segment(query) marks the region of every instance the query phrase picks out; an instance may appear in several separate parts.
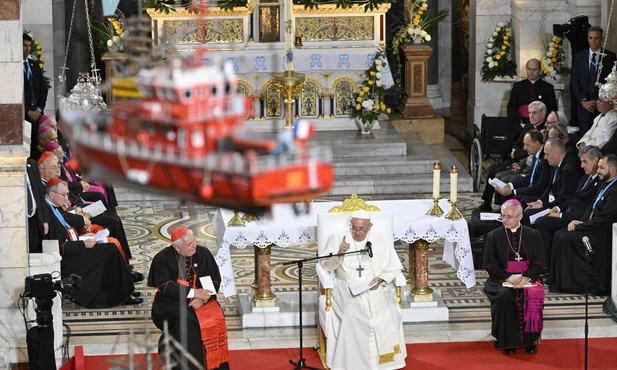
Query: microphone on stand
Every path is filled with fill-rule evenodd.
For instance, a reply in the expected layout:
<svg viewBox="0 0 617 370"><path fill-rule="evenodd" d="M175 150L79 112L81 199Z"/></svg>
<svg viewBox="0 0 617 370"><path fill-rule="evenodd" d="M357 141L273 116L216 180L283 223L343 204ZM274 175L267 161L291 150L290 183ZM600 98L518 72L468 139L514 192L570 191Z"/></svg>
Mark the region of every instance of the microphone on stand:
<svg viewBox="0 0 617 370"><path fill-rule="evenodd" d="M372 258L373 257L372 244L370 241L367 241L366 244L366 251L367 251L370 258Z"/></svg>
<svg viewBox="0 0 617 370"><path fill-rule="evenodd" d="M593 253L593 250L590 244L589 238L586 236L585 235L582 239L582 241L584 244L588 252L589 253ZM368 243L367 244L368 246Z"/></svg>

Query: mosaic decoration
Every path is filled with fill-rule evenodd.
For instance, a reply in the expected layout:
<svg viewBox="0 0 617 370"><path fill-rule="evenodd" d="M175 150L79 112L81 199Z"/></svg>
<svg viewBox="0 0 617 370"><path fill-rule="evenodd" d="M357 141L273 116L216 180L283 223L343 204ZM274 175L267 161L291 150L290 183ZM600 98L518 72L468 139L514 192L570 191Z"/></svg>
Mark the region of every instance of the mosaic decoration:
<svg viewBox="0 0 617 370"><path fill-rule="evenodd" d="M336 117L343 116L349 116L351 112L348 104L349 100L353 98L353 93L357 88L357 83L350 78L346 77L341 77L335 81L333 85L334 97L334 114Z"/></svg>

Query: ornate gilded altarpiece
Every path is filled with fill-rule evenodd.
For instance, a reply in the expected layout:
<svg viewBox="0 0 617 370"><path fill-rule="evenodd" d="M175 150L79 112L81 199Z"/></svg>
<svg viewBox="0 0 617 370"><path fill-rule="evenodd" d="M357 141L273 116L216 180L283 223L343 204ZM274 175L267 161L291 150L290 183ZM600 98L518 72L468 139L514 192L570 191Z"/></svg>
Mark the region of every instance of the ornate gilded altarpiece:
<svg viewBox="0 0 617 370"><path fill-rule="evenodd" d="M273 78L274 74L284 71L284 58L283 7L282 2L257 2L248 8L236 8L232 11L224 11L218 8L209 9L207 14L197 14L185 8L167 14L151 10L147 11L152 20L153 44L163 46L169 42L182 52L189 52L204 45L215 50L204 57L204 64L222 58L232 63L239 78L238 91L254 99L254 121L283 118L283 103ZM293 19L295 27L294 71L306 73L306 81L295 109L295 116L321 121L317 128L331 128L343 124L349 126L349 111L346 106L362 77L364 70L370 66L377 47L385 44L385 13L390 7L386 4L371 12L365 13L363 6L339 10L333 5L323 5L316 9L306 9L302 6L293 6ZM392 78L388 67L384 74L386 83Z"/></svg>

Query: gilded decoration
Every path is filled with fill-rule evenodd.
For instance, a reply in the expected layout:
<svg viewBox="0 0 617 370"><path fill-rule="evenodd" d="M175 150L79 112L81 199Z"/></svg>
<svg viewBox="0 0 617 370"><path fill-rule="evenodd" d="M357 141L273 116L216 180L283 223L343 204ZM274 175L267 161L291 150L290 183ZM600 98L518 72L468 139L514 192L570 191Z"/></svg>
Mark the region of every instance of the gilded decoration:
<svg viewBox="0 0 617 370"><path fill-rule="evenodd" d="M245 7L237 7L232 10L223 10L219 7L209 7L206 14L200 14L188 9L189 8L180 6L175 8L175 11L167 13L155 10L150 8L146 10L147 14L152 18L173 18L202 17L204 16L208 18L217 17L245 16L251 14L252 11Z"/></svg>
<svg viewBox="0 0 617 370"><path fill-rule="evenodd" d="M296 29L296 33L302 36L302 41L353 41L372 40L375 38L374 29L375 20L374 16L351 16L349 17L298 17L295 19Z"/></svg>
<svg viewBox="0 0 617 370"><path fill-rule="evenodd" d="M164 20L164 33L177 45L184 45L210 43L239 43L244 41L244 23L243 19L237 18L231 19L210 19L200 20L194 19L172 20Z"/></svg>
<svg viewBox="0 0 617 370"><path fill-rule="evenodd" d="M376 206L367 204L362 198L359 198L357 194L353 193L349 199L344 200L341 206L335 206L330 209L327 213L338 213L353 212L359 210L364 210L368 212L380 212L381 210Z"/></svg>
<svg viewBox="0 0 617 370"><path fill-rule="evenodd" d="M318 8L310 9L312 8L306 8L302 5L294 5L293 10L293 15L302 15L307 14L311 15L322 14L341 14L360 13L365 14L364 6L360 5L356 5L345 8L337 7L337 4L320 4ZM366 13L386 13L390 8L392 4L386 3L380 4L372 11Z"/></svg>
<svg viewBox="0 0 617 370"><path fill-rule="evenodd" d="M236 88L236 92L243 95L247 97L252 97L253 95L253 89L250 83L247 81L243 79L238 79Z"/></svg>
<svg viewBox="0 0 617 370"><path fill-rule="evenodd" d="M334 116L341 116L350 115L351 111L349 107L348 102L353 98L353 94L357 89L357 84L354 80L347 76L343 76L336 79L333 84L331 89L334 93L334 105L335 103L334 112Z"/></svg>
<svg viewBox="0 0 617 370"><path fill-rule="evenodd" d="M282 100L280 92L278 87L278 83L273 79L270 79L263 84L262 92L262 96L266 97L264 98L265 109L265 117L269 118L274 117L282 118Z"/></svg>
<svg viewBox="0 0 617 370"><path fill-rule="evenodd" d="M304 87L301 93L301 117L316 117L318 108L318 97L323 91L323 86L319 83L317 79L308 77L305 82Z"/></svg>

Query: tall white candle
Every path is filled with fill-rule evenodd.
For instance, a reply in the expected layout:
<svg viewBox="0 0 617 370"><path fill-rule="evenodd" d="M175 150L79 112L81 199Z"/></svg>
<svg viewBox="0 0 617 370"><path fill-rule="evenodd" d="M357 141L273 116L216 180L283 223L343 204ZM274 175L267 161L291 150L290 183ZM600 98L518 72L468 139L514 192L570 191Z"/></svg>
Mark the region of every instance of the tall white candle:
<svg viewBox="0 0 617 370"><path fill-rule="evenodd" d="M439 197L440 189L440 178L441 168L440 163L434 163L433 170L433 195L432 195L435 199Z"/></svg>
<svg viewBox="0 0 617 370"><path fill-rule="evenodd" d="M458 173L456 165L451 167L450 178L450 201L453 203L457 201L457 185Z"/></svg>
<svg viewBox="0 0 617 370"><path fill-rule="evenodd" d="M293 60L293 45L294 37L293 28L294 30L292 16L293 4L293 0L284 0L284 16L285 33L284 37L285 45L285 71L293 71L294 67Z"/></svg>

